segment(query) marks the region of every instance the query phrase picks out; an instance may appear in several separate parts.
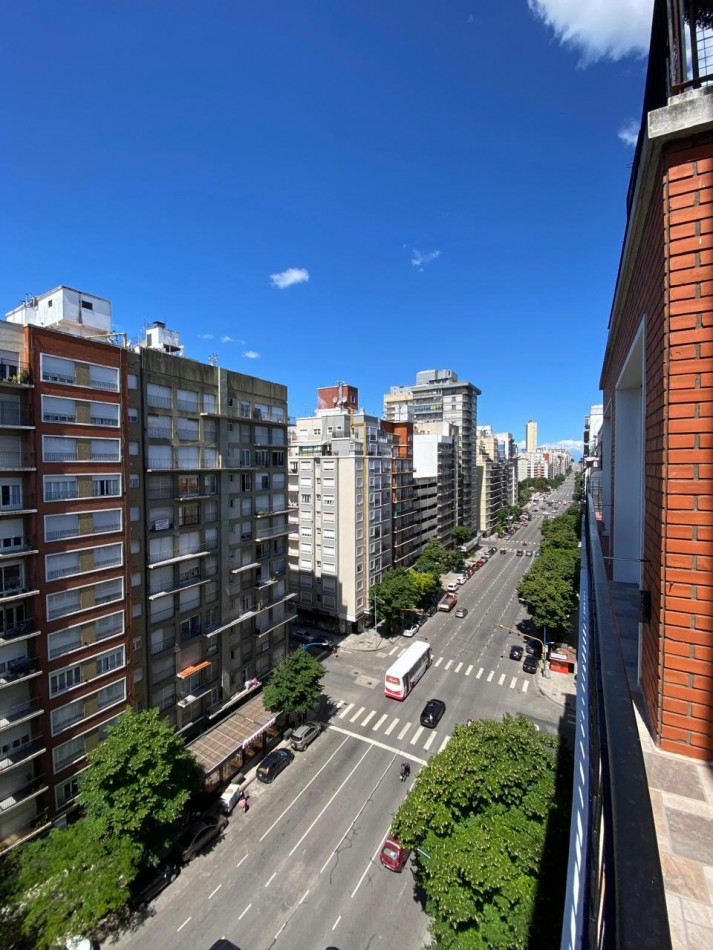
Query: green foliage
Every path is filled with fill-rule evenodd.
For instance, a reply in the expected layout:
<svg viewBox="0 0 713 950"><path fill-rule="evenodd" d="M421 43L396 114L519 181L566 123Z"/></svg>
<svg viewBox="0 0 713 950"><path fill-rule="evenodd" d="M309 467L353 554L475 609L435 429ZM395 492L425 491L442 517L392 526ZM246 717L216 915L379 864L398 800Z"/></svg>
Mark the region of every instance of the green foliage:
<svg viewBox="0 0 713 950"><path fill-rule="evenodd" d="M518 595L524 601L534 624L537 628L547 627L549 632L566 631L569 626L571 613L576 603L575 595L578 589L580 560L579 541L580 517L578 507L572 506L568 511L554 519L543 522L542 533L541 556L517 585Z"/></svg>
<svg viewBox="0 0 713 950"><path fill-rule="evenodd" d="M376 618L385 620L388 629L398 626L403 612L416 606L419 599L419 590L413 580L413 571L402 569L397 569L384 572L381 582L373 586L369 592L369 601L372 608L376 608Z"/></svg>
<svg viewBox="0 0 713 950"><path fill-rule="evenodd" d="M79 801L89 819L97 819L105 825L108 833L118 838L125 837L138 849L143 863L155 863L162 850L169 846L191 794L200 788L201 775L194 758L180 737L174 735L169 724L160 718L157 708L137 713L128 708L109 729L107 736L88 756L89 766L79 777Z"/></svg>
<svg viewBox="0 0 713 950"><path fill-rule="evenodd" d="M496 512L495 521L495 529L499 536L502 536L506 528L514 522L519 520L525 509L519 506L509 505L501 508Z"/></svg>
<svg viewBox="0 0 713 950"><path fill-rule="evenodd" d="M461 525L452 528L451 534L456 545L460 545L464 544L472 538L472 532L468 527Z"/></svg>
<svg viewBox="0 0 713 950"><path fill-rule="evenodd" d="M436 947L457 950L476 948L523 948L531 945L533 913L543 860L548 822L557 821L566 843L567 808L560 810L555 802L559 740L538 732L528 718L506 716L503 722L479 721L470 726L457 726L450 744L421 770L411 791L395 816L391 831L404 846L421 850L417 864L417 877L426 894L426 909L433 919L432 930ZM550 923L553 940L560 922L556 917Z"/></svg>
<svg viewBox="0 0 713 950"><path fill-rule="evenodd" d="M289 654L271 673L269 680L263 689L263 701L265 708L273 712L282 711L289 714L305 713L312 709L318 702L322 692L321 680L325 673L324 667L306 649L299 649Z"/></svg>
<svg viewBox="0 0 713 950"><path fill-rule="evenodd" d="M440 590L440 580L439 575L411 569L409 573L411 581L417 593L418 603L425 603L435 596Z"/></svg>
<svg viewBox="0 0 713 950"><path fill-rule="evenodd" d="M436 540L430 540L425 546L420 556L415 565L415 569L422 572L431 573L439 576L448 570L450 563L450 554L449 550L440 545Z"/></svg>
<svg viewBox="0 0 713 950"><path fill-rule="evenodd" d="M40 949L63 945L68 936L90 933L106 915L124 905L129 895L128 888L136 873L140 852L129 838L110 834L105 824L99 820L83 819L63 830L55 829L47 837L24 845L17 861L17 875L14 891L15 906L21 909L23 933Z"/></svg>

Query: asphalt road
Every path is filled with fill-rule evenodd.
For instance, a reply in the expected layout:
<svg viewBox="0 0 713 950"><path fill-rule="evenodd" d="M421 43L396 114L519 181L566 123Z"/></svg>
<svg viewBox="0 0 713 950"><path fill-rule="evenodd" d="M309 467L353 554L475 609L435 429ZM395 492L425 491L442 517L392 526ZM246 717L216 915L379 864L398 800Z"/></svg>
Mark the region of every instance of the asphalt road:
<svg viewBox="0 0 713 950"><path fill-rule="evenodd" d="M223 838L204 852L151 904L147 916L136 918L132 928L103 946L165 950L208 950L214 941L225 936L243 950L321 950L328 947L351 950L383 947L416 950L428 943L428 920L416 897L411 872L393 873L381 866L377 856L392 819L411 784L399 782L399 763L407 758L412 764L411 781L425 762L446 745L456 723L472 717L500 718L506 713L529 715L542 730L558 732L562 710L539 692L536 675L524 674L521 663L508 659L509 645L520 638L499 631L499 625L514 627L525 615L514 588L533 560L515 555L515 549L539 546L539 514L509 542L491 542L510 553L497 554L458 591L459 605L469 608L466 618L440 612L428 620L419 633L433 645L434 663L403 703L384 697L383 672L413 640L396 637L374 652L341 650L338 658L326 658L325 692L330 699L326 731L270 785L250 784L248 814L234 813ZM446 701L446 713L435 729L424 729L418 722L421 709L430 696Z"/></svg>

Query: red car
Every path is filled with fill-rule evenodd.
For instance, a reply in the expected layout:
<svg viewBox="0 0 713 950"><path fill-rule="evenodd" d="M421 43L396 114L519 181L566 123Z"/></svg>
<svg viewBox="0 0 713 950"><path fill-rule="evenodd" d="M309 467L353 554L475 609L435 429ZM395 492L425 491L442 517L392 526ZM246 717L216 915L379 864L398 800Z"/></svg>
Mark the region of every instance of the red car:
<svg viewBox="0 0 713 950"><path fill-rule="evenodd" d="M403 848L396 840L389 836L385 840L380 853L380 862L387 868L396 872L400 872L406 863L410 855L410 851Z"/></svg>

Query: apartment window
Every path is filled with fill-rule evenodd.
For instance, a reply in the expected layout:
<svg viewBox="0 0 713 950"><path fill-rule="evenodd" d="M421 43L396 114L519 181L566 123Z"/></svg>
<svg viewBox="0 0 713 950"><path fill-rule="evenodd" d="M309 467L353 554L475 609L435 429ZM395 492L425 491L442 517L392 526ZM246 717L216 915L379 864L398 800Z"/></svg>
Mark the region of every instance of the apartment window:
<svg viewBox="0 0 713 950"><path fill-rule="evenodd" d="M66 654L82 647L82 626L74 627L52 633L48 635L48 654L50 659Z"/></svg>
<svg viewBox="0 0 713 950"><path fill-rule="evenodd" d="M142 614L142 605L140 602L132 604L132 616L134 619L139 618Z"/></svg>
<svg viewBox="0 0 713 950"><path fill-rule="evenodd" d="M79 783L77 775L55 786L55 791L56 807L60 809L68 804L78 795L79 787Z"/></svg>
<svg viewBox="0 0 713 950"><path fill-rule="evenodd" d="M128 445L128 451L130 456L139 456L139 443L136 441L130 441Z"/></svg>
<svg viewBox="0 0 713 950"><path fill-rule="evenodd" d="M150 382L147 386L147 402L150 407L159 408L166 408L170 409L172 406L172 395L171 388Z"/></svg>
<svg viewBox="0 0 713 950"><path fill-rule="evenodd" d="M177 405L180 410L197 413L199 410L199 396L197 392L189 390L179 389L177 391Z"/></svg>
<svg viewBox="0 0 713 950"><path fill-rule="evenodd" d="M239 404L239 411L241 416L246 417L250 416L250 403L246 401L241 400Z"/></svg>
<svg viewBox="0 0 713 950"><path fill-rule="evenodd" d="M61 732L73 726L84 718L84 702L81 698L73 702L52 711L51 716L51 727L52 735L56 735Z"/></svg>
<svg viewBox="0 0 713 950"><path fill-rule="evenodd" d="M311 494L304 493L300 495L300 500L301 504L312 504L312 498Z"/></svg>
<svg viewBox="0 0 713 950"><path fill-rule="evenodd" d="M214 475L205 475L204 478L204 493L210 495L217 494L217 477Z"/></svg>
<svg viewBox="0 0 713 950"><path fill-rule="evenodd" d="M284 451L272 451L272 467L283 467L285 463L285 458Z"/></svg>
<svg viewBox="0 0 713 950"><path fill-rule="evenodd" d="M75 384L75 365L73 361L68 360L57 357L41 354L41 377L43 381L71 384Z"/></svg>
<svg viewBox="0 0 713 950"><path fill-rule="evenodd" d="M131 506L130 509L130 522L138 522L140 519L140 510L138 506Z"/></svg>
<svg viewBox="0 0 713 950"><path fill-rule="evenodd" d="M125 651L123 646L120 647L96 658L96 675L99 676L106 674L125 665Z"/></svg>
<svg viewBox="0 0 713 950"><path fill-rule="evenodd" d="M138 489L140 486L140 476L137 474L130 474L129 477L129 487L132 489Z"/></svg>
<svg viewBox="0 0 713 950"><path fill-rule="evenodd" d="M182 475L178 479L178 495L182 497L200 494L199 476L195 475L188 476Z"/></svg>
<svg viewBox="0 0 713 950"><path fill-rule="evenodd" d="M98 691L97 696L98 708L102 710L126 699L126 680L122 679L118 681L110 684Z"/></svg>
<svg viewBox="0 0 713 950"><path fill-rule="evenodd" d="M11 510L22 508L22 490L20 484L7 482L0 485L0 509Z"/></svg>
<svg viewBox="0 0 713 950"><path fill-rule="evenodd" d="M54 697L63 693L80 685L82 681L81 666L78 664L58 671L50 675L50 697Z"/></svg>
<svg viewBox="0 0 713 950"><path fill-rule="evenodd" d="M59 772L73 763L81 759L85 756L85 736L78 736L56 747L53 751L53 764L55 772Z"/></svg>
<svg viewBox="0 0 713 950"><path fill-rule="evenodd" d="M215 413L217 409L217 398L215 394L207 393L203 393L203 411L207 413Z"/></svg>
<svg viewBox="0 0 713 950"><path fill-rule="evenodd" d="M252 453L250 449L239 449L239 463L241 467L251 467L251 459Z"/></svg>
<svg viewBox="0 0 713 950"><path fill-rule="evenodd" d="M127 388L135 391L138 387L138 379L137 375L132 373L127 373Z"/></svg>
<svg viewBox="0 0 713 950"><path fill-rule="evenodd" d="M241 479L241 491L246 492L252 491L252 473L242 473L240 477Z"/></svg>
<svg viewBox="0 0 713 950"><path fill-rule="evenodd" d="M136 587L140 586L142 582L142 576L141 572L133 572L131 575L131 586Z"/></svg>
<svg viewBox="0 0 713 950"><path fill-rule="evenodd" d="M131 554L139 554L141 550L141 545L140 540L136 539L131 539Z"/></svg>
<svg viewBox="0 0 713 950"><path fill-rule="evenodd" d="M94 497L120 496L121 492L121 483L120 476L92 476L92 493Z"/></svg>
<svg viewBox="0 0 713 950"><path fill-rule="evenodd" d="M255 463L256 467L268 468L269 464L269 450L255 449Z"/></svg>
<svg viewBox="0 0 713 950"><path fill-rule="evenodd" d="M47 612L49 620L57 619L72 613L80 609L80 593L78 589L66 591L61 591L47 596Z"/></svg>
<svg viewBox="0 0 713 950"><path fill-rule="evenodd" d="M128 420L131 423L138 423L138 410L133 408L129 408L127 412Z"/></svg>
<svg viewBox="0 0 713 950"><path fill-rule="evenodd" d="M72 423L76 422L76 407L75 400L51 396L42 395L42 418L44 422L51 422Z"/></svg>

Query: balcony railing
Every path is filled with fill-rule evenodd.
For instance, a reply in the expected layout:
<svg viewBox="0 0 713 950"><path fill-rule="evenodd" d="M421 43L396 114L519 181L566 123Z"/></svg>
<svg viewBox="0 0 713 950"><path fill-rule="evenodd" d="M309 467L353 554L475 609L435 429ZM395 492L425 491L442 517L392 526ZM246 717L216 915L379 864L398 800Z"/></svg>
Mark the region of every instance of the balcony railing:
<svg viewBox="0 0 713 950"><path fill-rule="evenodd" d="M149 438L170 439L172 434L170 427L155 427L149 426L147 430L147 434Z"/></svg>
<svg viewBox="0 0 713 950"><path fill-rule="evenodd" d="M34 467L34 455L32 452L20 451L4 451L0 453L0 469L6 469Z"/></svg>
<svg viewBox="0 0 713 950"><path fill-rule="evenodd" d="M610 948L631 947L667 950L671 945L661 865L644 760L618 631L614 615L599 537L594 502L588 497L582 531L582 562L580 580L579 647L574 778L567 890L561 948ZM641 914L646 907L645 926Z"/></svg>
<svg viewBox="0 0 713 950"><path fill-rule="evenodd" d="M37 778L21 786L0 802L0 814L10 810L20 803L41 791L46 790L47 784L43 778Z"/></svg>
<svg viewBox="0 0 713 950"><path fill-rule="evenodd" d="M0 425L5 426L28 426L32 423L27 407L18 404L5 402L0 402Z"/></svg>
<svg viewBox="0 0 713 950"><path fill-rule="evenodd" d="M44 743L38 738L34 738L11 750L4 755L0 753L0 773L10 769L34 754L39 752L44 749Z"/></svg>
<svg viewBox="0 0 713 950"><path fill-rule="evenodd" d="M172 400L170 396L167 397L149 394L146 399L148 407L163 408L169 409L172 408Z"/></svg>
<svg viewBox="0 0 713 950"><path fill-rule="evenodd" d="M28 635L36 630L34 620L29 617L11 624L0 625L0 640L10 640L23 637Z"/></svg>
<svg viewBox="0 0 713 950"><path fill-rule="evenodd" d="M0 728L9 725L31 716L40 714L43 710L39 702L35 700L29 700L0 710Z"/></svg>

